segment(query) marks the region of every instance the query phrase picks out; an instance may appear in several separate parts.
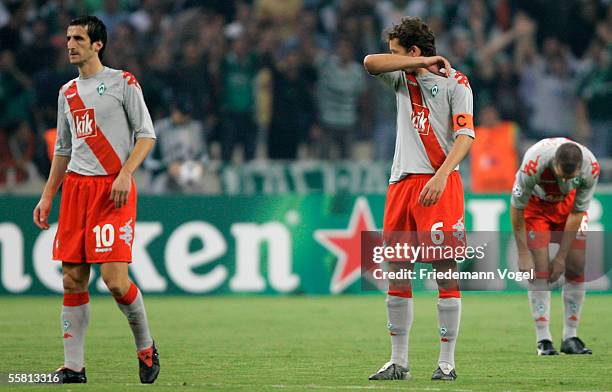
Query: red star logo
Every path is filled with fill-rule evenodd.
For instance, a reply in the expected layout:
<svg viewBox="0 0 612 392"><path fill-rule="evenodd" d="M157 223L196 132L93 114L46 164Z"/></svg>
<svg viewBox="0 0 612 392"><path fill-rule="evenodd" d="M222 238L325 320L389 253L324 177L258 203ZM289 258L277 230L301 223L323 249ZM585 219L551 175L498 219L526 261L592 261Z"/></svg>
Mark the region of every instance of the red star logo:
<svg viewBox="0 0 612 392"><path fill-rule="evenodd" d="M338 260L330 284L330 291L335 294L342 292L359 278L361 270L361 231L377 231L367 200L363 197L359 197L355 203L351 216L348 228L331 230L323 229L315 231L314 236L316 240L336 256Z"/></svg>

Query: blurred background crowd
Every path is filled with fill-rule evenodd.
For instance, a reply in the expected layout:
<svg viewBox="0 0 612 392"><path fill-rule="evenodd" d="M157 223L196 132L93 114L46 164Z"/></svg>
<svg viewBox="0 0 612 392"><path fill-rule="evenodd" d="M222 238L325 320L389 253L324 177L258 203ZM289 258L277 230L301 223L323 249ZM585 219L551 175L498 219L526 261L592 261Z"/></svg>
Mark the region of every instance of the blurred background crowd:
<svg viewBox="0 0 612 392"><path fill-rule="evenodd" d="M220 189L212 185L224 166L266 162L327 161L390 162L395 148L395 95L364 71L361 63L365 54L388 51L380 33L407 14L422 17L435 33L438 53L448 58L453 66L468 76L474 95L478 142L464 171L477 191L508 191L522 151L537 139L562 135L587 144L601 161L603 179L610 181L612 146L612 2L608 0L265 0L238 1L222 0L4 0L0 2L0 186L5 192L23 188L38 192L49 167L49 149L56 120L57 93L60 86L78 74L66 57L65 30L71 19L82 14L95 14L107 25L109 40L103 64L132 72L140 82L159 137L155 151L145 164L146 191L162 193L174 191L216 193ZM490 173L506 171L497 178Z"/></svg>

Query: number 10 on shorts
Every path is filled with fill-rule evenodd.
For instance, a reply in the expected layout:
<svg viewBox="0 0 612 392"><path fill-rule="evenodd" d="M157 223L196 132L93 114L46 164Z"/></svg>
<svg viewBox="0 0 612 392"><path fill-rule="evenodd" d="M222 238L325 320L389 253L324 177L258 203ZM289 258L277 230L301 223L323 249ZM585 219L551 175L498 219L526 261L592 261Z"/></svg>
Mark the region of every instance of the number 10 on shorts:
<svg viewBox="0 0 612 392"><path fill-rule="evenodd" d="M115 236L115 232L114 228L112 224L104 224L103 226L97 225L92 229L94 233L96 238L96 248L110 247L114 244Z"/></svg>

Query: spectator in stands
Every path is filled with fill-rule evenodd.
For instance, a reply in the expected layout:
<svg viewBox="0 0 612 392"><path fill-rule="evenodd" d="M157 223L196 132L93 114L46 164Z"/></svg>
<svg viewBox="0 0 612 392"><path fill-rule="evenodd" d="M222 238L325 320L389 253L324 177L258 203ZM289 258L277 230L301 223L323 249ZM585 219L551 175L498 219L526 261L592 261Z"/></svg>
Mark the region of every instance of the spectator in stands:
<svg viewBox="0 0 612 392"><path fill-rule="evenodd" d="M242 33L238 33L231 44L230 50L223 59L220 70L221 84L221 106L220 119L221 132L220 137L222 145L222 159L227 162L231 160L236 145L241 145L244 152L243 156L245 161L254 160L258 133L255 121L255 81L259 68L257 57L250 47L248 37Z"/></svg>
<svg viewBox="0 0 612 392"><path fill-rule="evenodd" d="M576 101L575 94L576 74L570 52L555 37L548 37L543 44L543 53L540 55L536 48L534 37L531 35L522 37L518 42L522 67L520 74L520 96L527 105L529 111L528 134L529 138L538 139L557 136L572 137L576 127L575 114Z"/></svg>
<svg viewBox="0 0 612 392"><path fill-rule="evenodd" d="M317 86L318 118L318 130L312 135L311 148L315 156L325 159L347 159L351 157L353 141L360 125L359 107L365 88L365 77L363 67L354 60L352 42L347 38L340 38L337 43L336 55L328 55L322 54L317 60L318 75Z"/></svg>
<svg viewBox="0 0 612 392"><path fill-rule="evenodd" d="M23 120L28 120L30 116L30 109L34 102L34 97L33 84L31 78L27 75L23 73L16 63L14 53L8 49L0 53L0 125Z"/></svg>
<svg viewBox="0 0 612 392"><path fill-rule="evenodd" d="M271 70L272 111L267 140L268 155L269 159L296 159L299 145L303 142L313 123L314 117L314 110L313 97L307 81L301 77L306 67L300 53L298 45L288 45L282 49L278 59L267 61L267 67Z"/></svg>
<svg viewBox="0 0 612 392"><path fill-rule="evenodd" d="M204 191L203 175L208 162L208 156L206 138L206 132L201 122L193 118L193 103L188 96L179 96L174 99L170 117L159 120L154 124L157 135L157 142L154 149L145 162L145 168L151 172L151 190L155 193L178 192L200 192Z"/></svg>
<svg viewBox="0 0 612 392"><path fill-rule="evenodd" d="M35 137L32 130L26 121L19 121L21 122L11 124L6 128L9 132L4 132L0 128L0 184L5 184L10 187L27 180L36 177L37 173L32 161L35 149Z"/></svg>
<svg viewBox="0 0 612 392"><path fill-rule="evenodd" d="M121 7L119 0L104 0L102 9L94 14L105 24L108 34L111 35L114 33L119 24L123 23L128 19L128 15Z"/></svg>
<svg viewBox="0 0 612 392"><path fill-rule="evenodd" d="M606 48L603 43L598 41L591 46L587 55L591 60L579 83L577 109L576 113L578 124L579 138L587 142L592 152L598 157L612 156L612 111L612 68L611 64L612 48L609 44Z"/></svg>

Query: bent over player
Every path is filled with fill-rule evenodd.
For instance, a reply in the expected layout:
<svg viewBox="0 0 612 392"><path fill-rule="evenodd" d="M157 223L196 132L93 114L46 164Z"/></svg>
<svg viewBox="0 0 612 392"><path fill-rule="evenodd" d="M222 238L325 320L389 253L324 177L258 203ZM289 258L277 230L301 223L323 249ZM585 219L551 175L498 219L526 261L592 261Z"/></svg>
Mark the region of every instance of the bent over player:
<svg viewBox="0 0 612 392"><path fill-rule="evenodd" d="M585 296L584 280L587 219L587 210L595 190L599 174L599 165L593 154L585 147L566 138L549 138L540 141L527 150L520 168L517 172L511 202L511 218L517 244L519 269L525 272L535 270L535 278L530 284L528 295L532 314L536 327L537 355L558 355L553 345L549 328L550 318L550 284L555 282L564 274L565 280L562 291L564 310L564 324L561 351L567 354L592 354L576 333ZM560 243L559 249L551 262L549 255L549 242Z"/></svg>
<svg viewBox="0 0 612 392"><path fill-rule="evenodd" d="M434 233L438 233L435 245L465 245L463 186L457 168L471 147L474 138L473 121L473 98L468 79L461 73L453 69L445 58L436 55L435 38L428 26L417 17L406 17L385 33L391 54L372 54L365 57L364 65L368 73L382 80L395 91L397 104L397 140L385 208L383 229L386 242L389 234L395 232L424 234L434 240ZM413 318L412 287L409 280L390 282L387 298L388 327L391 338L391 359L376 373L370 376L370 380L406 379L410 377L408 362L408 338ZM438 314L440 337L440 354L437 367L432 376L432 380L452 380L456 379L454 352L460 323L461 301L458 283L455 279L438 279ZM421 260L433 262L433 266L438 272L456 271L456 262L452 260Z"/></svg>
<svg viewBox="0 0 612 392"><path fill-rule="evenodd" d="M57 136L50 174L39 202L33 212L34 224L43 229L49 229L48 217L54 196L63 181L58 227L53 246L53 258L62 261L64 297L61 317L64 341L64 366L57 370L63 383L87 383L84 362L84 340L89 320L89 300L88 287L91 263L99 264L102 277L121 310L126 316L135 339L142 383L153 383L160 372L158 354L150 332L142 296L138 288L128 277L128 265L132 260L132 247L136 214L136 192L132 175L153 147L155 136L150 115L144 101L140 85L130 73L104 67L101 62L107 40L106 27L97 17L83 16L72 21L67 30L67 48L70 62L78 67L79 76L65 84L60 90L58 99Z"/></svg>

